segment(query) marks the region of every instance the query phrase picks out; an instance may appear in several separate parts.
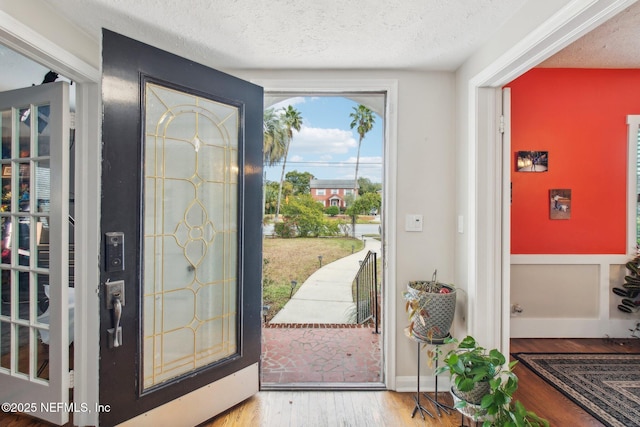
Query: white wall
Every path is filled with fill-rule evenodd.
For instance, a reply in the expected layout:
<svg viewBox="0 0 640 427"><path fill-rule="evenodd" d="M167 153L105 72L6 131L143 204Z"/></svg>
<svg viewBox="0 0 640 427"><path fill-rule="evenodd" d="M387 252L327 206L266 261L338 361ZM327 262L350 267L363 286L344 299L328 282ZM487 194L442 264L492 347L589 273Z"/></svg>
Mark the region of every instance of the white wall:
<svg viewBox="0 0 640 427"><path fill-rule="evenodd" d="M384 190L385 195L392 193L396 200L393 215L397 220L386 232L387 259L384 266L394 274L384 286L393 291L394 304L390 311L393 321L395 340L391 347L395 352L395 376L413 376L414 387L417 357L413 343L404 336L404 329L408 324L402 294L409 280L430 279L434 270L438 268L438 278L443 281L451 282L453 278L454 224L453 197L455 177L454 164L454 73L435 72L361 71L284 71L280 72L234 71L230 73L255 82L267 81L286 82L293 86L295 81L317 81L323 86L331 86L331 82L353 82L354 88L367 81L392 80L397 81L397 139L388 142L395 145L397 162L386 171L394 174L395 187ZM423 232L404 232L406 214L424 214Z"/></svg>
<svg viewBox="0 0 640 427"><path fill-rule="evenodd" d="M558 338L570 337L587 338L601 338L606 336L614 338L627 338L638 321L637 315L624 313L616 309L622 298L613 293L612 288L622 286L626 272L624 265L629 258L625 255L511 255L511 301L521 306L522 312L511 315L511 336L515 338L523 337Z"/></svg>
<svg viewBox="0 0 640 427"><path fill-rule="evenodd" d="M39 0L18 1L12 0L0 0L0 11L7 16L26 24L51 44L59 46L96 69L100 68L100 51L99 41L91 39L86 33L70 26L68 22L53 11L47 1ZM64 70L56 70L62 74Z"/></svg>

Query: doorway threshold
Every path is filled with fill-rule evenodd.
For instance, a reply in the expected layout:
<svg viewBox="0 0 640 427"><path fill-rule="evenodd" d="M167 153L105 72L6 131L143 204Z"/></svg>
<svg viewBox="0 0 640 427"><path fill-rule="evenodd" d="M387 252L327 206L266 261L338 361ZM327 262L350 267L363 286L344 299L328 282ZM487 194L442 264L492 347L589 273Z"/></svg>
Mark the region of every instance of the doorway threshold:
<svg viewBox="0 0 640 427"><path fill-rule="evenodd" d="M312 383L262 383L260 386L260 391L386 391L387 389L384 383L335 383L316 382Z"/></svg>

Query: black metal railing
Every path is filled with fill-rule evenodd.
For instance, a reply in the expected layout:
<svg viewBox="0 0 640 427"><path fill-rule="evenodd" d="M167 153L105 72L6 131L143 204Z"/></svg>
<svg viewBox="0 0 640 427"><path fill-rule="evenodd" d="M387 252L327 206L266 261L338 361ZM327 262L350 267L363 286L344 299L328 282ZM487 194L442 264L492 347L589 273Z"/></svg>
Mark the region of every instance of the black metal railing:
<svg viewBox="0 0 640 427"><path fill-rule="evenodd" d="M377 257L375 252L369 251L361 263L360 267L352 285L353 298L356 308L356 320L359 325L371 319L374 319L376 329L374 333L378 333L379 321L378 290L377 281Z"/></svg>

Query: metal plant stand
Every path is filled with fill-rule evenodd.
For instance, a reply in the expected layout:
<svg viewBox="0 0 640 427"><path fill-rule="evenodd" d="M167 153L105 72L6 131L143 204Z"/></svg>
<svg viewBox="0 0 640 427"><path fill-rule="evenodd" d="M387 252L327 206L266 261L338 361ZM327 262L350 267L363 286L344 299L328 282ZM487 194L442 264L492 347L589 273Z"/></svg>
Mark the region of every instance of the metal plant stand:
<svg viewBox="0 0 640 427"><path fill-rule="evenodd" d="M438 401L438 375L434 374L435 384L434 397L432 397L426 393L422 394L431 401L436 409L439 416L443 416L440 411L442 409L447 415L451 415L449 411L455 409ZM436 372L438 368L438 359L436 356L435 365ZM435 344L437 349L439 344Z"/></svg>
<svg viewBox="0 0 640 427"><path fill-rule="evenodd" d="M415 405L411 417L413 418L418 410L423 420L425 419L424 413L426 413L433 418L435 418L434 415L421 405L420 400L420 357L421 353L420 348L420 343L418 340L417 346L418 350L417 355L418 360L417 365L417 391L414 397Z"/></svg>
<svg viewBox="0 0 640 427"><path fill-rule="evenodd" d="M414 397L415 406L411 415L412 419L419 410L423 419L425 419L424 414L425 412L433 418L435 418L433 414L426 409L420 402L420 371L421 345L425 344L438 346L444 343L447 338L451 338L449 334L443 338L430 340L428 339L423 339L413 334L409 333L408 336L417 343L417 391ZM438 376L434 374L435 380L435 385L434 398L425 392L422 392L422 395L431 401L435 408L438 416L442 416L441 410L450 415L449 411L455 409L438 401ZM435 368L437 371L438 365L438 358L436 358Z"/></svg>

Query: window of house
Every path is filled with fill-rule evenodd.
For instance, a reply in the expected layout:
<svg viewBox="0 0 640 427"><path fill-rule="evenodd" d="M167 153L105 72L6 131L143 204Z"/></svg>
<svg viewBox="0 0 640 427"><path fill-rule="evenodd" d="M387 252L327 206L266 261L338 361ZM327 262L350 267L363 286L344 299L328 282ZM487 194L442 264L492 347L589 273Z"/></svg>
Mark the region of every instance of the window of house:
<svg viewBox="0 0 640 427"><path fill-rule="evenodd" d="M351 189L345 189L345 195L349 195L353 194L353 190Z"/></svg>
<svg viewBox="0 0 640 427"><path fill-rule="evenodd" d="M339 194L339 190L337 189L332 189L331 192L332 195L336 195Z"/></svg>
<svg viewBox="0 0 640 427"><path fill-rule="evenodd" d="M325 189L316 189L316 195L320 196L324 196L326 193L325 194Z"/></svg>

